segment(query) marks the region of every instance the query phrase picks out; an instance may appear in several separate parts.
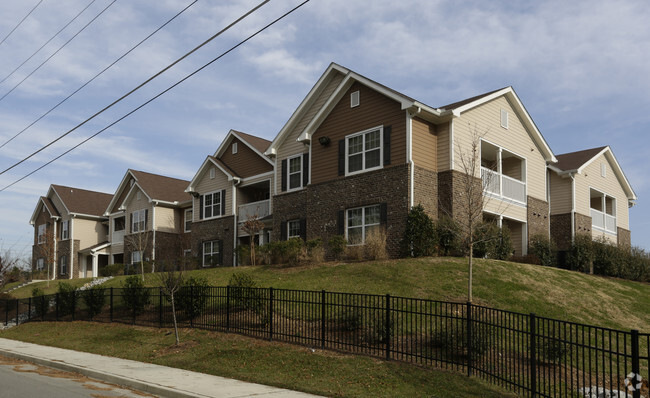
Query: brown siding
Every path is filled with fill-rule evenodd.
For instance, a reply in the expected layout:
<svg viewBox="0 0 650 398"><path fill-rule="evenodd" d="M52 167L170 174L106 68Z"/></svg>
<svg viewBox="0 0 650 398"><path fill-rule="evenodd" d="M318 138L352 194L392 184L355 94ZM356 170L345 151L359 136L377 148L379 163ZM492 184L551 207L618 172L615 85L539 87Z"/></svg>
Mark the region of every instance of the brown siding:
<svg viewBox="0 0 650 398"><path fill-rule="evenodd" d="M134 179L130 176L128 180L129 180L120 194L117 201L116 201L114 206L110 211L110 213L115 213L119 211L119 208L125 199L131 187L130 181Z"/></svg>
<svg viewBox="0 0 650 398"><path fill-rule="evenodd" d="M446 122L436 126L437 132L437 158L438 162L437 167L437 171L442 171L449 170L450 166L450 133L449 129L450 125L450 122Z"/></svg>
<svg viewBox="0 0 650 398"><path fill-rule="evenodd" d="M345 136L377 126L392 126L391 139L391 166L402 165L406 163L406 120L405 111L401 110L400 104L359 83L354 83L333 109L313 135L312 139L311 182L315 184L336 179L338 178L338 141L345 138ZM350 108L350 93L360 90L360 106ZM332 142L324 147L318 143L318 139L323 136L328 136Z"/></svg>
<svg viewBox="0 0 650 398"><path fill-rule="evenodd" d="M236 138L233 138L230 144L221 156L220 159L238 175L244 178L268 172L273 170L273 166L268 162L262 158L244 143ZM236 154L232 154L232 143L237 143L238 149Z"/></svg>
<svg viewBox="0 0 650 398"><path fill-rule="evenodd" d="M425 121L418 118L413 118L412 123L412 144L413 160L417 167L421 167L428 170L437 171L437 136L435 126Z"/></svg>

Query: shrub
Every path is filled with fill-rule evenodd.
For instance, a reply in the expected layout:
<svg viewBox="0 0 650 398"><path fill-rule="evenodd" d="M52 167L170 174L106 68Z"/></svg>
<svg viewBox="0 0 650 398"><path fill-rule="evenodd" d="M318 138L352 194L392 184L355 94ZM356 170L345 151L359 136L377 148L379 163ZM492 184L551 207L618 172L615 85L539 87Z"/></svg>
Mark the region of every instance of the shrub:
<svg viewBox="0 0 650 398"><path fill-rule="evenodd" d="M601 275L617 277L623 277L624 273L623 271L626 267L625 264L627 253L623 252L617 247L609 243L606 239L602 237L593 242L594 254L594 273Z"/></svg>
<svg viewBox="0 0 650 398"><path fill-rule="evenodd" d="M395 325L394 318L390 317L390 322L386 324L386 318L383 313L379 313L372 317L368 325L366 325L364 340L370 344L375 344L379 343L383 344L387 342L390 337L394 335Z"/></svg>
<svg viewBox="0 0 650 398"><path fill-rule="evenodd" d="M574 238L574 240L568 253L566 258L567 264L570 269L585 272L591 272L594 259L594 251L593 242L591 236L586 234L577 234Z"/></svg>
<svg viewBox="0 0 650 398"><path fill-rule="evenodd" d="M106 299L105 292L105 288L98 286L93 286L93 287L82 292L82 298L88 309L88 312L91 319L100 314L105 304Z"/></svg>
<svg viewBox="0 0 650 398"><path fill-rule="evenodd" d="M331 254L335 260L341 260L345 252L347 245L347 241L344 236L340 235L335 235L329 239L328 243L328 247Z"/></svg>
<svg viewBox="0 0 650 398"><path fill-rule="evenodd" d="M150 304L151 300L149 290L144 287L144 283L139 275L131 275L124 280L122 284L123 294L123 300L126 307L137 315L143 312L146 306Z"/></svg>
<svg viewBox="0 0 650 398"><path fill-rule="evenodd" d="M495 243L499 236L500 230L495 222L483 222L475 228L473 235L473 256L477 258L488 258L494 250Z"/></svg>
<svg viewBox="0 0 650 398"><path fill-rule="evenodd" d="M429 344L431 346L437 348L453 357L464 356L471 354L474 356L483 356L490 348L490 340L491 334L489 330L485 328L473 328L471 339L468 343L466 322L464 319L463 321L449 325L444 329L437 330L433 335Z"/></svg>
<svg viewBox="0 0 650 398"><path fill-rule="evenodd" d="M199 277L188 277L183 283L183 285L175 296L175 301L176 309L183 311L189 318L193 319L202 314L206 308L207 304L209 289L209 285L207 279ZM166 300L170 301L169 296Z"/></svg>
<svg viewBox="0 0 650 398"><path fill-rule="evenodd" d="M628 257L628 268L626 272L626 277L633 280L650 282L650 260L644 250L638 247L632 247L629 252Z"/></svg>
<svg viewBox="0 0 650 398"><path fill-rule="evenodd" d="M324 253L325 253L322 239L318 238L317 239L309 240L305 242L305 246L307 254L307 258L309 262L316 263L321 263L324 259Z"/></svg>
<svg viewBox="0 0 650 398"><path fill-rule="evenodd" d="M535 256L538 261L540 265L547 266L555 266L556 264L557 256L555 246L549 239L547 236L541 234L537 234L530 237L529 244L529 252Z"/></svg>
<svg viewBox="0 0 650 398"><path fill-rule="evenodd" d="M461 245L458 237L460 232L460 226L454 220L446 216L440 218L436 224L436 228L438 239L438 251L439 255L444 256L457 255L461 250Z"/></svg>
<svg viewBox="0 0 650 398"><path fill-rule="evenodd" d="M512 255L514 250L509 229L505 226L502 226L493 245L492 252L490 255L490 258L501 260L508 260Z"/></svg>
<svg viewBox="0 0 650 398"><path fill-rule="evenodd" d="M58 312L60 316L65 316L73 313L76 306L76 302L78 298L76 294L76 288L70 284L64 282L60 282L58 286Z"/></svg>
<svg viewBox="0 0 650 398"><path fill-rule="evenodd" d="M37 287L32 289L33 303L36 317L44 317L48 310L50 303L50 298L45 296L43 290Z"/></svg>
<svg viewBox="0 0 650 398"><path fill-rule="evenodd" d="M361 328L363 324L363 316L359 308L355 307L347 307L340 313L338 321L338 326L340 330L348 332L352 332L357 330Z"/></svg>
<svg viewBox="0 0 650 398"><path fill-rule="evenodd" d="M436 247L438 239L435 225L433 221L424 210L423 205L419 204L410 210L407 217L405 233L400 245L401 247L401 255L405 257L412 257L431 256L436 254Z"/></svg>
<svg viewBox="0 0 650 398"><path fill-rule="evenodd" d="M236 253L239 264L244 266L247 265L251 265L250 250L250 246L248 245L238 245L236 248ZM261 247L257 249L259 250ZM258 255L260 254L259 252Z"/></svg>
<svg viewBox="0 0 650 398"><path fill-rule="evenodd" d="M303 241L299 238L293 238L288 240L271 242L261 246L261 254L268 259L268 263L273 264L287 264L291 266L294 266L298 264L303 244Z"/></svg>
<svg viewBox="0 0 650 398"><path fill-rule="evenodd" d="M552 339L545 339L537 348L538 362L540 359L546 362L559 362L564 359L568 351L566 347L566 344L561 341Z"/></svg>
<svg viewBox="0 0 650 398"><path fill-rule="evenodd" d="M230 298L235 307L240 309L253 311L265 318L266 311L263 294L263 290L259 288L257 283L250 274L239 272L234 272L229 280L230 292Z"/></svg>
<svg viewBox="0 0 650 398"><path fill-rule="evenodd" d="M112 264L104 266L105 267L100 268L99 273L101 277L117 276L124 275L125 268L124 264L116 263L117 264Z"/></svg>
<svg viewBox="0 0 650 398"><path fill-rule="evenodd" d="M366 260L385 260L388 256L386 249L386 234L385 229L381 228L372 230L367 234L365 238L365 242L363 246L363 258Z"/></svg>

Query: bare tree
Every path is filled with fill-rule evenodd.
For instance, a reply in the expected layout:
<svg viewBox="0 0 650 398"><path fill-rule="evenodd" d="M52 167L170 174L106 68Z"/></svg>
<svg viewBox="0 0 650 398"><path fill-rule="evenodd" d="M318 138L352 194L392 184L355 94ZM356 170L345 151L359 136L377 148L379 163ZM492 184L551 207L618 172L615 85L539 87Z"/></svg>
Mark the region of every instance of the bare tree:
<svg viewBox="0 0 650 398"><path fill-rule="evenodd" d="M0 292L4 287L8 283L10 274L20 263L20 259L12 253L11 249L0 249Z"/></svg>
<svg viewBox="0 0 650 398"><path fill-rule="evenodd" d="M145 256L148 251L152 245L152 231L145 229L130 234L125 236L124 241L126 246L127 244L132 250L140 253L139 263L143 282L144 280L144 268Z"/></svg>
<svg viewBox="0 0 650 398"><path fill-rule="evenodd" d="M248 216L247 220L242 223L242 228L245 232L249 234L250 240L250 253L251 265L256 265L255 246L254 238L256 234L264 228L264 222L260 221L258 215L254 214Z"/></svg>
<svg viewBox="0 0 650 398"><path fill-rule="evenodd" d="M49 288L49 281L55 277L54 263L57 249L53 227L47 227L42 239L37 242L37 251L36 262L39 258L43 258L47 277L47 285ZM53 272L49 272L51 268Z"/></svg>

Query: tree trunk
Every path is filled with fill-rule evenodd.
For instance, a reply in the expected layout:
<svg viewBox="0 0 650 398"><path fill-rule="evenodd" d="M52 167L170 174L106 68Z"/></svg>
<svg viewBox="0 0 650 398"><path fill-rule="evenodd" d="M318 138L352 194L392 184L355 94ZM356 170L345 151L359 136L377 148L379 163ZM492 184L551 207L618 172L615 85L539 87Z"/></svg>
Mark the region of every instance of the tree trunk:
<svg viewBox="0 0 650 398"><path fill-rule="evenodd" d="M251 237L250 251L250 255L251 265L255 266L255 251L254 236Z"/></svg>
<svg viewBox="0 0 650 398"><path fill-rule="evenodd" d="M141 258L140 262L141 268L142 281L144 282L145 281L144 274L144 263ZM142 257L142 253L141 251L141 255Z"/></svg>
<svg viewBox="0 0 650 398"><path fill-rule="evenodd" d="M469 246L469 264L468 291L468 302L472 302L472 290L473 268L473 242L471 242Z"/></svg>
<svg viewBox="0 0 650 398"><path fill-rule="evenodd" d="M172 311L173 323L175 335L175 344L179 346L179 336L176 317L175 306L174 293L171 293L170 295Z"/></svg>

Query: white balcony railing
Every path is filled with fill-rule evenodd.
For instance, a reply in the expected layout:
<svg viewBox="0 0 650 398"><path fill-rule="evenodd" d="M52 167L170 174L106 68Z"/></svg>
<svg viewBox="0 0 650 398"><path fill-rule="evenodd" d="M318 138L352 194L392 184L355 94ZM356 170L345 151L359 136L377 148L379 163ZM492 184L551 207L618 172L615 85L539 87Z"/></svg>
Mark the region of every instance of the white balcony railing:
<svg viewBox="0 0 650 398"><path fill-rule="evenodd" d="M124 239L125 231L123 230L119 231L115 231L112 233L112 237L111 242L113 245L123 243L124 241Z"/></svg>
<svg viewBox="0 0 650 398"><path fill-rule="evenodd" d="M261 201L244 204L239 206L238 211L238 221L243 222L247 220L250 216L257 216L258 218L262 218L270 215L270 200L265 200Z"/></svg>
<svg viewBox="0 0 650 398"><path fill-rule="evenodd" d="M602 230L615 234L617 233L616 222L616 217L594 209L590 209L591 216L592 220L592 228L596 228Z"/></svg>
<svg viewBox="0 0 650 398"><path fill-rule="evenodd" d="M526 203L526 183L502 174L487 168L481 166L481 175L484 191L500 197L517 201L522 203Z"/></svg>

